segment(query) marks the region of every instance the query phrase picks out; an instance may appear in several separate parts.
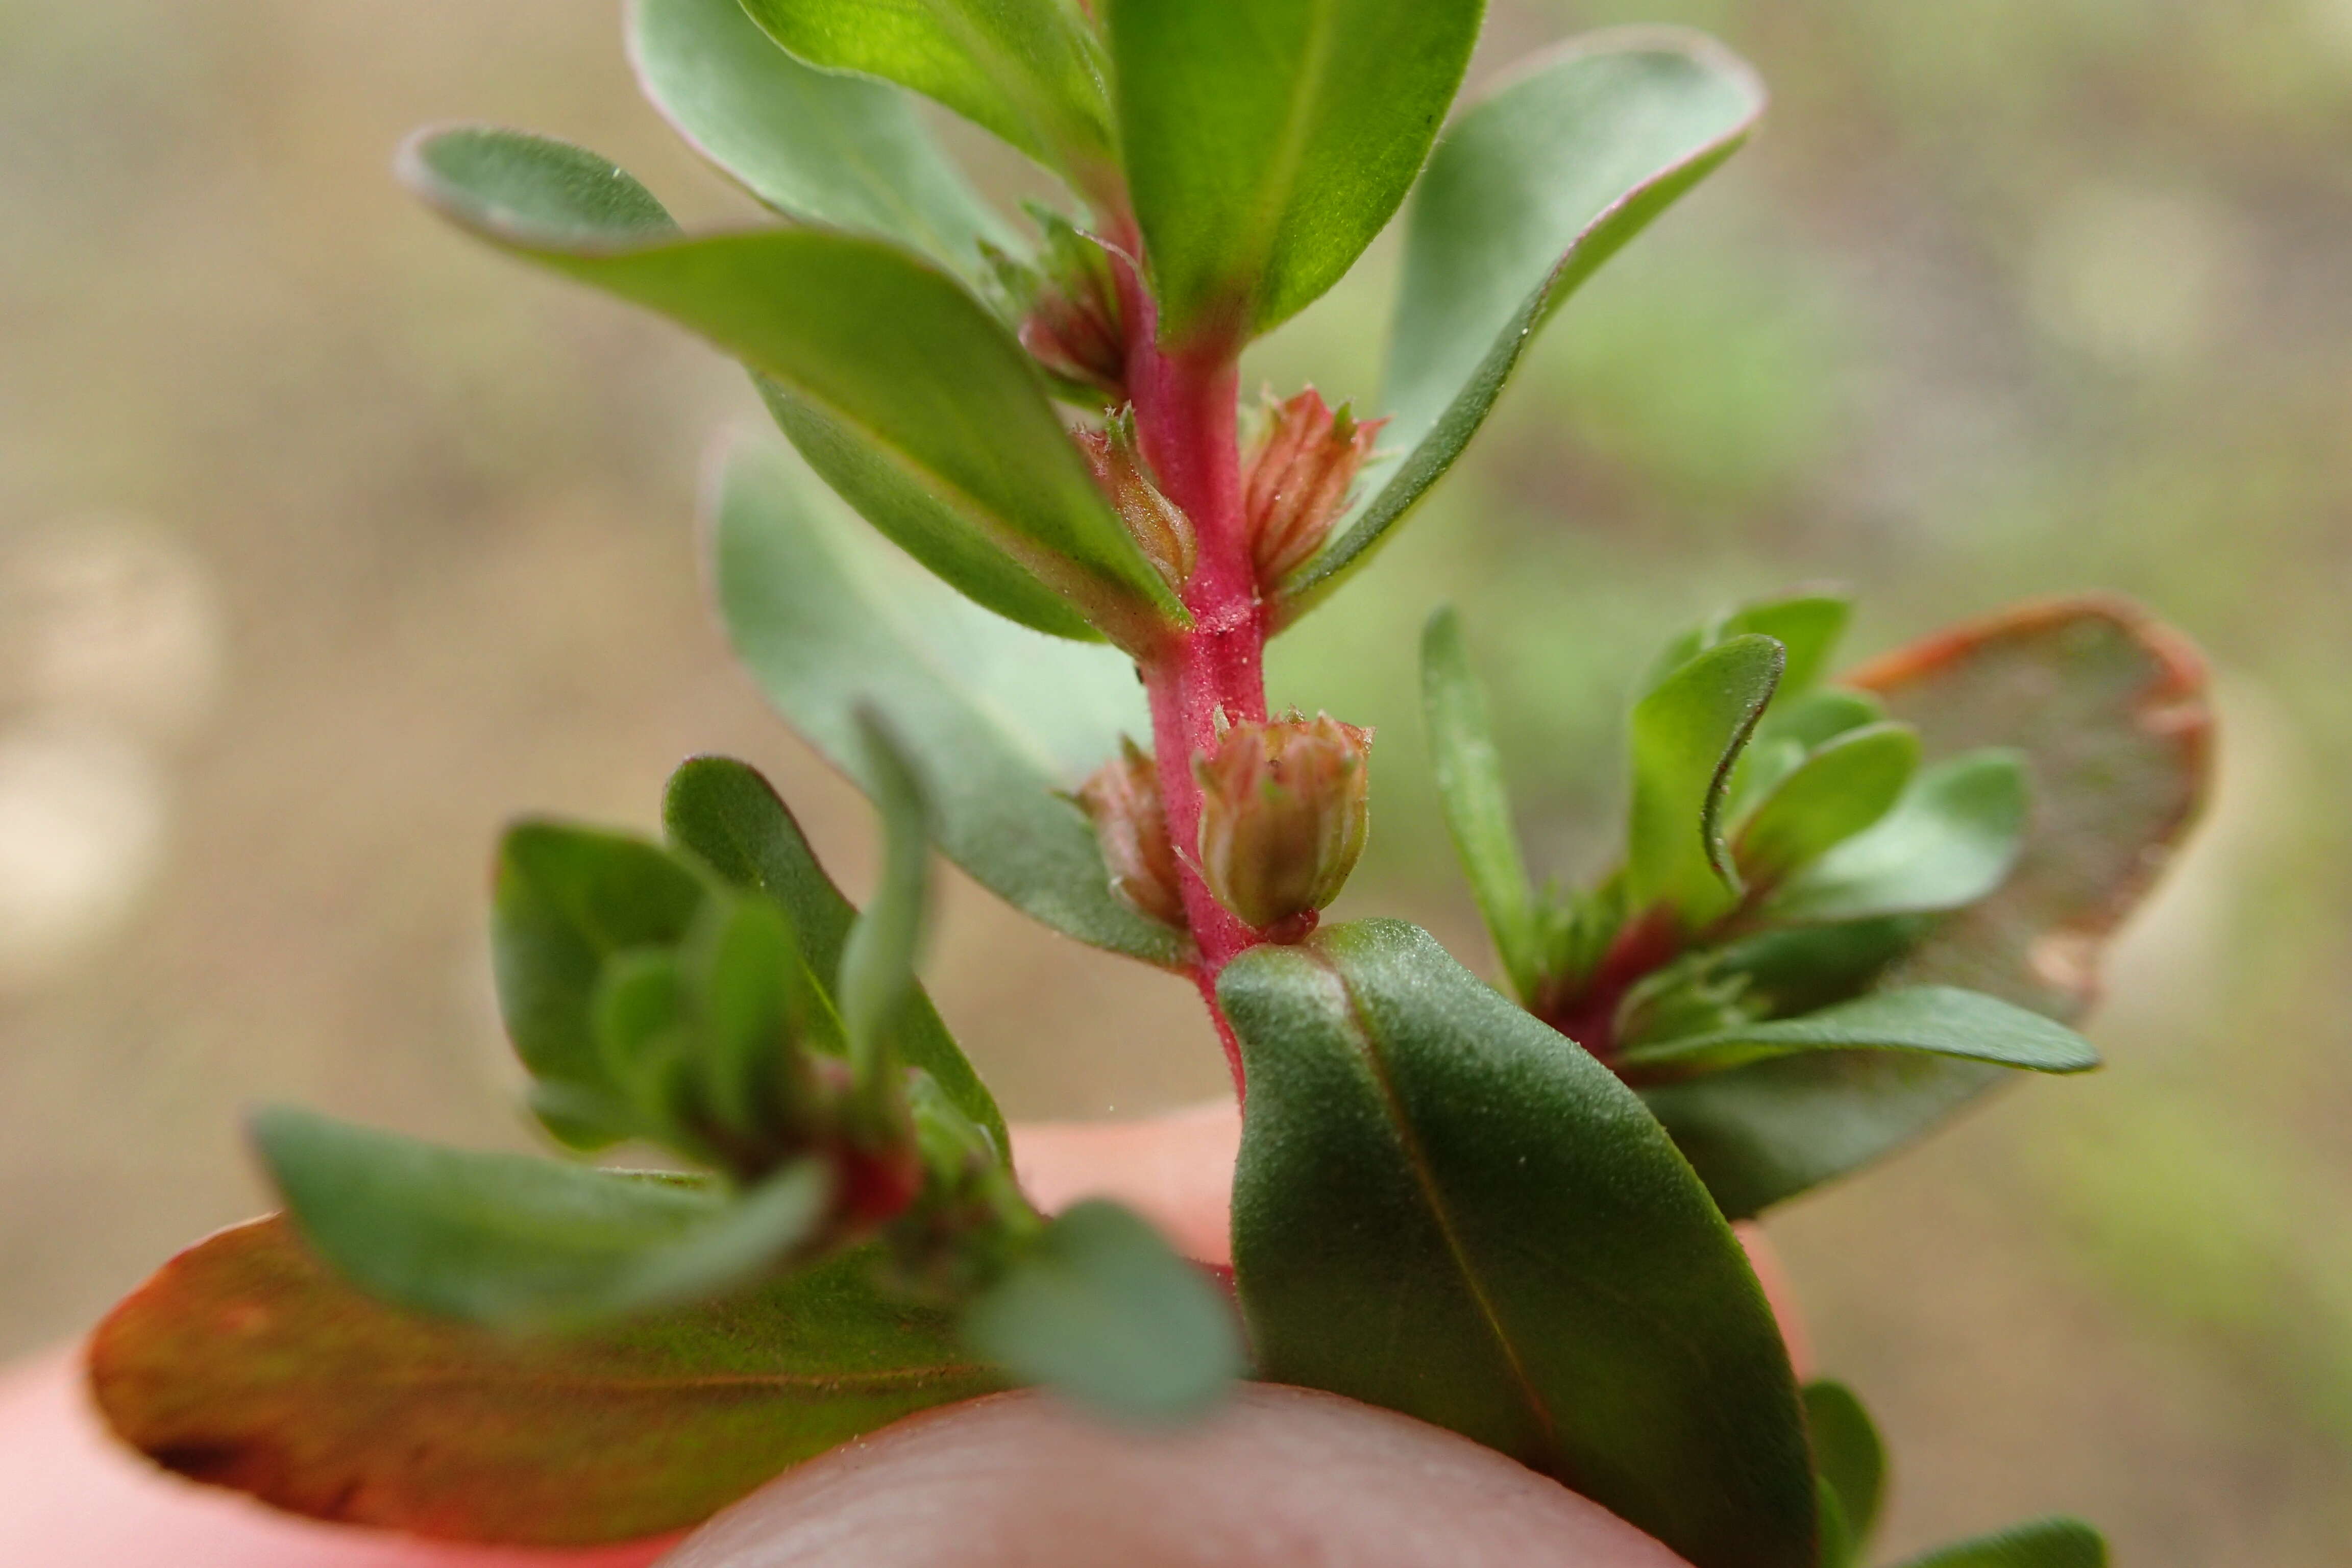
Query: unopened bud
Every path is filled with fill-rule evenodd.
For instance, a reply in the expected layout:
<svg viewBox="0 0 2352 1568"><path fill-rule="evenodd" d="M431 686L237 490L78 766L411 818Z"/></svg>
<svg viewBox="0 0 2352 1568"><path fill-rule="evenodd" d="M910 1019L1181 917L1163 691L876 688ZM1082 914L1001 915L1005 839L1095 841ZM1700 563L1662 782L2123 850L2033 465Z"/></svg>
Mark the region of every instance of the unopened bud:
<svg viewBox="0 0 2352 1568"><path fill-rule="evenodd" d="M1294 714L1286 720L1232 725L1213 755L1194 763L1203 795L1199 841L1199 868L1214 897L1246 924L1280 941L1300 929L1302 918L1328 904L1340 890L1360 855L1368 832L1370 731L1319 715L1310 721Z"/></svg>
<svg viewBox="0 0 2352 1568"><path fill-rule="evenodd" d="M1114 401L1124 398L1127 351L1124 314L1108 252L1101 244L1056 216L1038 208L1034 213L1045 235L1042 276L1032 275L1026 291L1018 339L1045 369L1063 381L1089 388Z"/></svg>
<svg viewBox="0 0 2352 1568"><path fill-rule="evenodd" d="M1350 487L1372 448L1374 438L1384 420L1358 423L1346 405L1331 411L1310 386L1285 403L1265 396L1261 428L1243 463L1244 504L1260 591L1268 592L1318 551L1345 507Z"/></svg>
<svg viewBox="0 0 2352 1568"><path fill-rule="evenodd" d="M1142 914L1181 929L1189 924L1181 899L1180 876L1153 758L1122 736L1120 757L1103 765L1081 788L1076 798L1093 822L1115 892Z"/></svg>
<svg viewBox="0 0 2352 1568"><path fill-rule="evenodd" d="M1136 439L1132 409L1129 406L1108 416L1102 430L1082 429L1076 437L1097 481L1142 552L1172 590L1181 591L1195 564L1196 541L1190 519L1157 488Z"/></svg>

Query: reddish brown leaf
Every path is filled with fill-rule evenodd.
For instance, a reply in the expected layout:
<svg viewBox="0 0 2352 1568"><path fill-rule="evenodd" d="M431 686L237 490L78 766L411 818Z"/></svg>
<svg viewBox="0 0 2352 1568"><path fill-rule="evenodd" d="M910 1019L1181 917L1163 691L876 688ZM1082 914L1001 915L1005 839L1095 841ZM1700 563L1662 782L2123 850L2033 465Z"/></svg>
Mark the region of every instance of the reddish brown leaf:
<svg viewBox="0 0 2352 1568"><path fill-rule="evenodd" d="M2031 828L2017 868L1998 894L1947 922L1905 966L1905 981L1952 984L1990 992L2065 1021L2079 1017L2096 1000L2098 956L2106 938L2146 892L2196 816L2207 790L2212 728L2203 662L2189 640L2119 596L2094 595L2039 602L1942 633L1874 660L1843 679L1882 698L1892 717L1916 724L1931 759L1979 746L2015 746L2029 756L2033 787Z"/></svg>
<svg viewBox="0 0 2352 1568"><path fill-rule="evenodd" d="M635 1539L696 1523L790 1465L911 1412L1000 1387L1002 1379L961 1352L946 1315L897 1305L870 1286L871 1258L856 1254L735 1300L663 1314L570 1338L515 1338L387 1308L336 1279L273 1217L227 1229L178 1256L112 1311L90 1340L92 1393L117 1434L166 1467L200 1480L240 1489L292 1512L460 1540L567 1546Z"/></svg>

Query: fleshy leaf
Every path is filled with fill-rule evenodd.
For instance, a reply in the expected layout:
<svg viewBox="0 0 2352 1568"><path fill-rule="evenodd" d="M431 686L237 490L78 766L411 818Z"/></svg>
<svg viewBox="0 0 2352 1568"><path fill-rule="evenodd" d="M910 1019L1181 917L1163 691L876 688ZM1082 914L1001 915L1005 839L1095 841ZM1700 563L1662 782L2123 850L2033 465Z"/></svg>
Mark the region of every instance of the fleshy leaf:
<svg viewBox="0 0 2352 1568"><path fill-rule="evenodd" d="M793 1167L734 1201L712 1184L639 1173L614 1172L522 1155L448 1149L278 1106L258 1113L252 1121L253 1139L305 1242L342 1276L374 1297L408 1309L507 1328L587 1321L739 1288L807 1241L824 1217L830 1175L818 1163Z"/></svg>
<svg viewBox="0 0 2352 1568"><path fill-rule="evenodd" d="M1235 1276L1262 1376L1344 1394L1452 1428L1569 1482L1702 1568L1812 1568L1815 1500L1795 1388L1779 1331L1729 1229L1654 1121L1605 1067L1477 980L1416 928L1379 920L1334 927L1298 946L1254 948L1225 969L1219 994L1240 1038L1250 1083L1234 1203Z"/></svg>
<svg viewBox="0 0 2352 1568"><path fill-rule="evenodd" d="M1408 207L1405 264L1382 404L1392 418L1381 441L1390 454L1362 476L1367 499L1326 550L1282 584L1281 617L1295 620L1359 565L1463 451L1549 314L1623 244L1729 155L1744 140L1764 107L1763 89L1748 67L1703 37L1645 29L1580 39L1523 70L1461 114L1440 139Z"/></svg>
<svg viewBox="0 0 2352 1568"><path fill-rule="evenodd" d="M1781 646L1767 636L1748 635L1721 643L1688 661L1647 693L1633 709L1630 731L1633 772L1626 893L1628 908L1639 911L1662 907L1675 912L1686 929L1696 929L1729 908L1739 888L1720 823L1732 769L1780 678L1785 658Z"/></svg>
<svg viewBox="0 0 2352 1568"><path fill-rule="evenodd" d="M793 218L897 241L971 279L983 275L982 243L1008 251L1020 247L1007 226L982 202L922 126L912 101L896 87L814 68L791 57L751 21L739 0L632 0L628 29L629 51L646 94L679 133L769 206Z"/></svg>
<svg viewBox="0 0 2352 1568"><path fill-rule="evenodd" d="M1164 340L1173 344L1234 343L1284 321L1335 284L1396 211L1412 184L1460 82L1481 24L1484 0L1118 0L1108 11L1121 141L1137 217L1146 241Z"/></svg>
<svg viewBox="0 0 2352 1568"><path fill-rule="evenodd" d="M1765 917L1782 923L1829 923L1964 908L1991 894L2011 872L2026 834L2029 786L2022 758L2013 751L1984 750L1955 757L1921 770L1895 805L1865 831L1844 839L1784 884L1765 902Z"/></svg>
<svg viewBox="0 0 2352 1568"><path fill-rule="evenodd" d="M494 896L492 935L494 967L501 1012L517 1053L541 1086L559 1092L535 1102L550 1130L568 1142L591 1148L637 1131L626 1098L612 1081L596 1039L592 1009L605 961L631 949L672 947L684 939L709 890L701 878L656 846L631 837L549 822L528 822L509 830L501 844Z"/></svg>
<svg viewBox="0 0 2352 1568"><path fill-rule="evenodd" d="M471 231L511 251L669 317L743 362L760 378L788 432L814 466L879 529L960 590L1000 614L1057 635L1090 637L1089 625L1133 647L1182 610L1104 500L1054 410L1035 366L1005 329L950 278L885 242L812 229L775 229L687 238L650 226L633 204L653 200L617 169L578 148L511 132L462 127L420 134L402 153L402 172L421 196Z"/></svg>
<svg viewBox="0 0 2352 1568"><path fill-rule="evenodd" d="M1858 1398L1843 1384L1822 1379L1806 1385L1802 1392L1808 1431L1817 1473L1838 1500L1842 1518L1856 1554L1866 1545L1876 1521L1885 1489L1886 1454L1875 1426Z"/></svg>
<svg viewBox="0 0 2352 1568"><path fill-rule="evenodd" d="M1856 1049L1801 1052L1682 1081L1643 1086L1639 1094L1699 1174L1723 1213L1732 1220L1750 1218L1777 1204L1882 1157L1915 1139L2011 1071L2005 1067L1921 1052Z"/></svg>
<svg viewBox="0 0 2352 1568"><path fill-rule="evenodd" d="M848 933L842 953L837 993L851 1058L864 1076L885 1066L903 1013L914 991L929 892L929 833L925 793L901 744L870 709L857 714L867 779L884 826L883 867L876 891Z"/></svg>
<svg viewBox="0 0 2352 1568"><path fill-rule="evenodd" d="M2053 1517L1937 1550L1903 1564L1903 1568L2106 1568L2108 1554L2105 1541L2095 1530L2080 1521Z"/></svg>
<svg viewBox="0 0 2352 1568"><path fill-rule="evenodd" d="M1985 745L2014 746L2027 758L2032 805L2023 849L1998 893L1940 927L1906 966L1916 977L1981 989L2063 1019L2078 1018L2097 994L2097 957L2106 937L2152 884L2201 806L2209 777L2211 723L2201 662L2186 639L2125 600L2095 596L2039 604L1935 637L1875 660L1845 679L1882 698L1893 716L1916 725L1931 758Z"/></svg>
<svg viewBox="0 0 2352 1568"><path fill-rule="evenodd" d="M1825 671L1851 618L1852 600L1842 594L1803 591L1741 604L1678 636L1664 648L1651 665L1642 685L1651 687L1703 650L1738 636L1752 634L1769 636L1782 643L1790 660L1776 701L1780 706L1811 690Z"/></svg>
<svg viewBox="0 0 2352 1568"><path fill-rule="evenodd" d="M1024 1381L1044 1384L1097 1413L1127 1421L1161 1423L1197 1415L1216 1402L1246 1369L1232 1307L1201 1270L1177 1256L1149 1224L1118 1205L1091 1199L1065 1210L967 1312L965 1332L972 1344Z"/></svg>
<svg viewBox="0 0 2352 1568"><path fill-rule="evenodd" d="M1167 966L1182 962L1182 933L1141 915L1115 894L1092 827L1078 806L1058 794L1084 773L1061 773L1056 758L1077 748L1028 718L1035 706L1007 689L1051 694L1066 676L1066 704L1077 710L1108 674L1135 690L1131 669L1031 637L1013 682L982 685L1008 667L978 648L970 660L942 657L925 642L930 629L852 570L824 499L775 450L746 442L730 451L716 489L716 577L722 613L739 652L771 697L807 741L864 785L866 764L855 719L860 704L869 704L890 721L933 788L932 827L940 849L1009 903L1076 939ZM1088 723L1102 734L1097 760L1112 752L1118 730Z"/></svg>
<svg viewBox="0 0 2352 1568"><path fill-rule="evenodd" d="M1734 855L1741 877L1748 882L1769 887L1880 821L1895 805L1918 767L1919 745L1916 733L1906 726L1885 722L1846 731L1817 748L1773 784L1739 827Z"/></svg>
<svg viewBox="0 0 2352 1568"><path fill-rule="evenodd" d="M1469 666L1458 616L1449 606L1431 616L1423 637L1423 710L1439 793L1448 828L1491 939L1517 994L1525 1001L1535 997L1544 964L1534 900L1488 719L1485 692Z"/></svg>
<svg viewBox="0 0 2352 1568"><path fill-rule="evenodd" d="M856 912L823 869L783 802L755 769L728 758L707 757L691 760L672 775L665 797L663 822L671 843L699 857L733 887L761 892L786 910L809 966L830 984L840 973L845 942ZM900 1063L926 1071L957 1109L989 1133L1002 1160L1010 1160L1010 1139L995 1102L918 984L895 1015L891 1047Z"/></svg>
<svg viewBox="0 0 2352 1568"><path fill-rule="evenodd" d="M1069 6L1055 0L740 0L751 19L797 58L827 70L853 72L898 83L944 104L1045 165L1061 171L1089 195L1101 194L1113 165L1109 121L1097 47Z"/></svg>
<svg viewBox="0 0 2352 1568"><path fill-rule="evenodd" d="M2078 1073L2099 1066L2095 1050L2070 1027L1984 994L1941 986L1914 986L1881 992L1811 1014L1636 1046L1618 1058L1621 1068L1717 1071L1797 1053L1864 1049L1916 1051L2053 1073Z"/></svg>
<svg viewBox="0 0 2352 1568"><path fill-rule="evenodd" d="M739 1296L562 1336L518 1336L390 1308L338 1279L300 1244L285 1220L274 1217L225 1230L177 1257L107 1316L89 1345L90 1383L100 1410L118 1435L163 1466L198 1480L244 1490L292 1512L457 1540L572 1546L636 1539L697 1523L792 1464L918 1410L984 1394L1003 1381L961 1348L950 1316L884 1298L872 1283L876 1254L865 1249Z"/></svg>

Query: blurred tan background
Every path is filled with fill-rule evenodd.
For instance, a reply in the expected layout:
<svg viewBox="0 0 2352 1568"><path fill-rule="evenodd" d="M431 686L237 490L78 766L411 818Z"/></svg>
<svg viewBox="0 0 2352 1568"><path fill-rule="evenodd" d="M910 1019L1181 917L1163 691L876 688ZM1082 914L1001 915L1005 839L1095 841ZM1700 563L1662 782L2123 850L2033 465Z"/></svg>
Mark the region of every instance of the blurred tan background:
<svg viewBox="0 0 2352 1568"><path fill-rule="evenodd" d="M1342 910L1407 913L1486 963L1433 821L1412 692L1412 644L1431 603L1460 601L1503 712L1527 831L1550 868L1585 870L1607 837L1621 694L1657 639L1725 598L1827 575L1865 591L1859 653L2019 595L2097 585L2143 595L2211 650L2226 721L2221 800L2200 841L2116 956L2098 1078L2026 1085L1921 1150L1775 1219L1829 1370L1853 1381L1890 1428L1899 1470L1887 1552L2053 1509L2085 1512L2136 1565L2341 1564L2352 1524L2352 862L2336 786L2352 745L2352 0L1497 4L1480 69L1598 22L1681 19L1714 28L1760 64L1778 98L1764 140L1618 260L1563 315L1466 462L1374 572L1279 648L1276 696L1381 726L1374 847ZM409 205L385 173L397 137L434 118L492 118L585 141L627 163L689 217L746 211L635 100L609 0L0 0L0 1355L69 1336L182 1242L263 1204L236 1138L240 1107L282 1098L449 1141L522 1145L484 961L485 865L500 821L529 808L651 826L661 778L690 751L733 751L772 770L854 887L870 861L865 811L766 712L704 611L690 518L708 437L754 408L735 372L676 332L472 247ZM956 885L932 966L940 1004L1016 1116L1124 1113L1219 1093L1223 1067L1186 987L1046 935ZM1385 247L1328 302L1264 348L1265 374L1369 396L1393 259Z"/></svg>

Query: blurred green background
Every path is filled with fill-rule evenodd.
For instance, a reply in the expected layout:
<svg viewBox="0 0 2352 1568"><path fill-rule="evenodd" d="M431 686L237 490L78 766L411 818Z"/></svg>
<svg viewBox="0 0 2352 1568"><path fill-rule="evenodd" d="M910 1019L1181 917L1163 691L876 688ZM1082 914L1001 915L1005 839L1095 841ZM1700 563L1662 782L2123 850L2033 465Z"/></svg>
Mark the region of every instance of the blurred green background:
<svg viewBox="0 0 2352 1568"><path fill-rule="evenodd" d="M1340 911L1405 913L1487 963L1433 817L1412 691L1412 642L1431 604L1460 602L1496 696L1527 832L1546 868L1580 873L1606 850L1622 691L1656 640L1725 599L1827 577L1864 591L1859 653L2021 596L2098 585L2140 595L2210 650L2224 716L2220 797L2199 838L2114 956L2097 1078L2028 1085L1899 1161L1774 1219L1822 1360L1881 1411L1898 1462L1889 1551L2062 1508L2096 1520L2129 1564L2341 1564L2352 1517L2352 855L2332 786L2352 752L2352 0L1501 4L1475 74L1581 27L1629 20L1698 23L1756 59L1777 95L1764 138L1611 266L1563 314L1468 458L1373 572L1278 647L1275 695L1381 727L1373 850ZM281 1098L456 1142L522 1144L483 957L487 851L503 817L530 808L649 825L666 771L689 751L730 750L772 770L854 885L872 859L865 809L769 717L704 610L690 515L698 464L714 428L757 416L738 374L677 333L469 246L408 205L385 173L397 137L433 118L494 118L589 142L636 170L691 218L747 214L635 99L606 0L0 0L0 1354L69 1336L178 1245L263 1204L236 1138L240 1106ZM932 967L941 1005L1018 1116L1126 1113L1219 1093L1223 1067L1187 986L1052 938L955 884ZM1394 259L1385 244L1339 291L1259 351L1265 377L1369 397ZM1018 175L962 136L990 179Z"/></svg>

